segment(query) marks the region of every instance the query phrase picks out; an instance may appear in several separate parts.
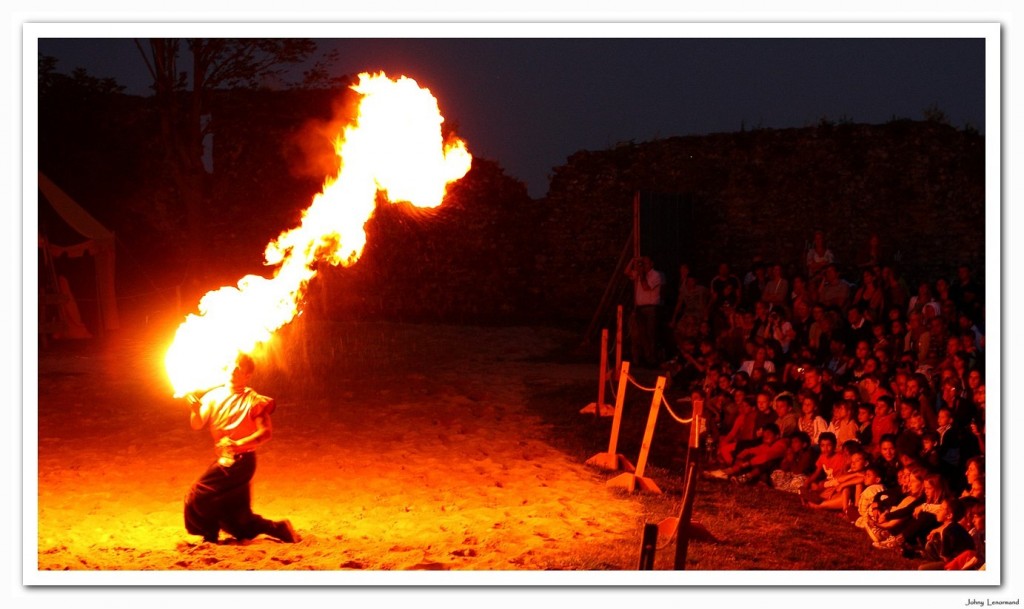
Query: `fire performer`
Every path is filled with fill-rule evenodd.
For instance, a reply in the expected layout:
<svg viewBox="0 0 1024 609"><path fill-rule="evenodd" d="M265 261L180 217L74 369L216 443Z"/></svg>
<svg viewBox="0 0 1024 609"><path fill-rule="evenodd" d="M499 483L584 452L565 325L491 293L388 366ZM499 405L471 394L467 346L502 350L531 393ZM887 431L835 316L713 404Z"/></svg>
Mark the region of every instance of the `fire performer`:
<svg viewBox="0 0 1024 609"><path fill-rule="evenodd" d="M228 383L209 390L200 397L193 393L185 395L191 412L190 421L192 429L199 430L209 424L218 457L193 485L185 500L184 514L186 529L189 533L202 536L204 541L218 543L220 529L240 540L248 540L263 534L291 544L301 539L288 520L272 521L252 513L250 488L256 466L255 449L271 438L271 414L277 405L274 399L259 394L247 385L255 368L253 358L241 353L236 360Z"/></svg>

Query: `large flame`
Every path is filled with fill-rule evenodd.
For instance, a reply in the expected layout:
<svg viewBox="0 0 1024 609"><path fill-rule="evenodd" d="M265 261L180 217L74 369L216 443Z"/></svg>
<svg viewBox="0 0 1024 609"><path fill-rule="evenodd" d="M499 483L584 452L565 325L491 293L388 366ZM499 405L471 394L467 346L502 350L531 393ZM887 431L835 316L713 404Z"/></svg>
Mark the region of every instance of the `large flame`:
<svg viewBox="0 0 1024 609"><path fill-rule="evenodd" d="M265 248L266 264L275 267L272 279L251 275L242 278L236 287L226 286L206 294L199 302L199 315L189 314L178 329L164 362L176 396L222 383L239 352L249 353L295 317L308 282L315 276L314 262L323 260L348 266L358 261L366 242L364 226L374 211L378 190L390 201L407 201L419 207L435 207L441 204L448 184L465 176L473 159L460 139L444 143L440 128L443 121L435 98L413 80L403 76L393 81L381 73L374 75L363 73L352 89L361 95L357 118L339 136L334 148L342 163L337 178L330 178L304 213L300 225L282 233Z"/></svg>

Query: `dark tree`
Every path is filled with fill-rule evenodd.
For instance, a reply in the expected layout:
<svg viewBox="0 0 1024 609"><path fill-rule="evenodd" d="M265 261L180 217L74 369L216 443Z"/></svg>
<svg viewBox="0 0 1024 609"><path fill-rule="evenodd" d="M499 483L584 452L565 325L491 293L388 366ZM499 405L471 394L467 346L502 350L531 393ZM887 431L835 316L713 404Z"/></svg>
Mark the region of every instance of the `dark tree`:
<svg viewBox="0 0 1024 609"><path fill-rule="evenodd" d="M210 178L203 165L203 139L215 130L215 122L204 119L209 113L212 95L218 90L239 89L259 89L266 80L280 77L288 66L306 61L317 48L311 39L226 39L153 39L135 42L152 78L166 166L185 220L185 234L183 240L188 250L188 260L193 263L203 259L206 239L206 211L212 203L210 195ZM202 267L189 263L189 270L193 273ZM183 69L182 64L189 61L188 69Z"/></svg>

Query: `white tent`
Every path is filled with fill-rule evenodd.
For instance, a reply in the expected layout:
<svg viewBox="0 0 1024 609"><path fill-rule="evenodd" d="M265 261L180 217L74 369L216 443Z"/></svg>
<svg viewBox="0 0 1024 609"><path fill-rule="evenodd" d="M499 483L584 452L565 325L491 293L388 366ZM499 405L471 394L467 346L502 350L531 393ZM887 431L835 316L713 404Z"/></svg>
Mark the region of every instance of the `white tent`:
<svg viewBox="0 0 1024 609"><path fill-rule="evenodd" d="M54 294L53 303L59 304L59 313L63 328L58 334L68 337L89 337L88 333L81 321L76 304L65 279L55 272L52 261L60 256L79 257L90 254L95 262L95 279L100 320L102 331L120 328L114 281L115 275L115 238L113 233L93 217L40 171L38 177L41 204L47 203L73 232L80 237L80 241L66 245L58 245L51 242L49 237L40 230L39 246L46 262L47 272L52 274ZM47 304L45 297L40 305ZM41 324L40 330L45 331Z"/></svg>

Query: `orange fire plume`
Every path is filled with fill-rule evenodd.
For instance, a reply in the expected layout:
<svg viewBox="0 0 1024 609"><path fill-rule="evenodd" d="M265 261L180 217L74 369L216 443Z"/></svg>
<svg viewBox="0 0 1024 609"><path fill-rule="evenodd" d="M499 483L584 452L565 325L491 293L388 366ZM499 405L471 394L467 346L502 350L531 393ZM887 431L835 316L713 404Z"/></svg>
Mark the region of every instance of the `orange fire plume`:
<svg viewBox="0 0 1024 609"><path fill-rule="evenodd" d="M179 327L164 361L176 397L222 383L239 352L250 353L299 313L301 298L309 281L315 276L314 263L320 259L349 267L359 259L367 239L364 226L373 213L378 190L390 201L407 201L419 207L436 207L441 204L448 184L465 176L473 160L462 140L443 142L440 126L444 120L431 93L406 76L393 81L381 73L374 75L363 73L352 89L361 95L357 118L339 136L334 148L342 163L338 176L326 180L323 188L303 214L300 225L282 233L265 248L266 265L276 267L271 279L248 274L236 286L225 286L206 294L199 302L199 315L189 314Z"/></svg>

